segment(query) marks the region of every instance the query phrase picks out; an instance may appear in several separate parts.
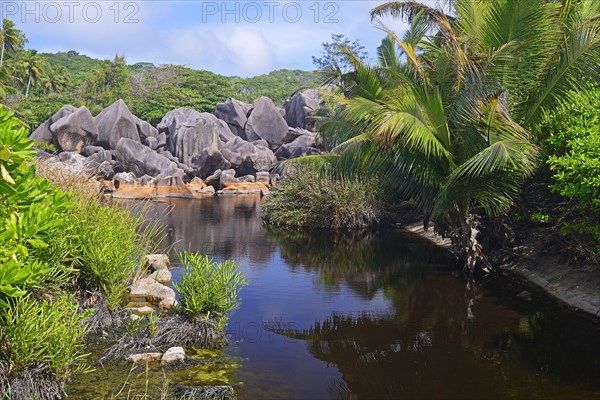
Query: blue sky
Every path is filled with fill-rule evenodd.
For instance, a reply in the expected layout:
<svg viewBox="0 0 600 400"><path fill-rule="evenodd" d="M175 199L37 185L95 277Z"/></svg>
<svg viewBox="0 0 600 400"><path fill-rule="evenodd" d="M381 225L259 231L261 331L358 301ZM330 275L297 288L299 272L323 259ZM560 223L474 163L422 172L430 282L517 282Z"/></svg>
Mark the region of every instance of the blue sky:
<svg viewBox="0 0 600 400"><path fill-rule="evenodd" d="M116 54L125 55L129 63L148 61L157 64L179 64L199 69L204 69L227 75L252 76L283 68L294 69L313 69L311 56L320 54L322 42L329 40L332 33L341 33L352 39L358 39L374 58L376 48L384 35L378 24L370 21L369 10L384 2L359 0L333 1L211 1L186 0L180 1L148 0L127 1L105 0L68 0L44 1L0 0L0 12L3 18L11 18L29 39L28 47L44 52L75 50L93 57L110 58ZM387 18L383 22L401 34L406 26L404 22Z"/></svg>

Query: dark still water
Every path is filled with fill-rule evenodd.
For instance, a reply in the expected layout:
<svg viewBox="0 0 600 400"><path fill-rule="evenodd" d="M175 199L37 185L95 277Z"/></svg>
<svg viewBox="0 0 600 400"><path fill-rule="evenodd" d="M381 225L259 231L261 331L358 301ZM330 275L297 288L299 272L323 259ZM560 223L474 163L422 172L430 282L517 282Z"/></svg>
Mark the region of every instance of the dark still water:
<svg viewBox="0 0 600 400"><path fill-rule="evenodd" d="M302 234L269 230L260 221L261 200L257 197L229 197L153 203L150 218L158 218L169 228L162 247L171 249L171 258L176 263L178 250L193 250L208 253L216 259L236 259L250 284L242 290L242 306L232 314L229 323L230 344L224 351L230 368L219 373L188 374L172 378L192 385L227 384L234 386L240 399L339 399L460 398L585 399L600 398L600 327L598 322L566 311L532 288L521 287L502 278L488 282L472 296L467 295L464 279L450 268L452 262L446 253L417 237L397 231L351 237L336 237L325 234ZM515 295L525 289L533 292L533 301L523 300ZM178 280L181 268L174 271Z"/></svg>

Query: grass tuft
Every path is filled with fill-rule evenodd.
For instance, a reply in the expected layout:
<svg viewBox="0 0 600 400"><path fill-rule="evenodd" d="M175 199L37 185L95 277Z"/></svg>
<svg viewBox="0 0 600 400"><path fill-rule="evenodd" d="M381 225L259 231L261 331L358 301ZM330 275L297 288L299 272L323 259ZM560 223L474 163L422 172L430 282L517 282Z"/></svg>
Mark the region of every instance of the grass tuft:
<svg viewBox="0 0 600 400"><path fill-rule="evenodd" d="M174 285L179 293L182 308L189 316L194 317L205 315L206 319L215 318L219 328L224 327L227 321L227 313L239 307L238 296L241 287L247 285L244 275L237 270L237 263L233 261L217 262L207 256L195 253L184 252L179 255L185 271L180 283Z"/></svg>

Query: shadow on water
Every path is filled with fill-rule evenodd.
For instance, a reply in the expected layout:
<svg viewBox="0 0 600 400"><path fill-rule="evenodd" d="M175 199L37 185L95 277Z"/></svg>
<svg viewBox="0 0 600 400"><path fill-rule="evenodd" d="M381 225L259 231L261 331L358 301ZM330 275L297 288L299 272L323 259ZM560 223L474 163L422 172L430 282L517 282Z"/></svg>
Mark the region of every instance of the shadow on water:
<svg viewBox="0 0 600 400"><path fill-rule="evenodd" d="M183 250L201 251L218 259L235 258L251 284L242 291L242 307L231 315L228 331L232 341L224 353L241 361L238 367L228 373L228 380L242 399L277 398L561 398L600 398L600 327L598 322L567 311L538 293L530 303L515 296L525 288L500 276L488 281L474 293L467 292L461 273L453 270L452 260L445 251L414 235L396 231L375 232L351 235L311 234L268 229L260 221L261 200L256 197L232 197L189 201L173 201L153 204L148 217L161 220L168 230L161 248L171 248L173 262L177 252Z"/></svg>

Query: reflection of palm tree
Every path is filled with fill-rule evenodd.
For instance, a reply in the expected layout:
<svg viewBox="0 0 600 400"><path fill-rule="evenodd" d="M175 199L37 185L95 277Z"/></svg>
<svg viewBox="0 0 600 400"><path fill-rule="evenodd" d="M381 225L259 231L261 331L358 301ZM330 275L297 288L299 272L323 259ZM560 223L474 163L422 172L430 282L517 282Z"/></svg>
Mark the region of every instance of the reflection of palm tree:
<svg viewBox="0 0 600 400"><path fill-rule="evenodd" d="M465 389L472 380L468 372L480 371L480 377L488 383L497 379L498 367L488 368L490 357L497 357L498 350L486 350L487 343L495 340L496 336L505 334L506 329L515 332L518 328L519 319L517 314L499 309L484 300L478 306L483 308L478 326L467 320L464 310L464 287L459 279L444 274L431 278L427 284L397 286L390 284L388 288L395 312L381 314L365 313L354 316L334 313L329 317L305 329L288 329L284 326L274 328L275 332L295 339L308 341L308 350L318 359L335 365L343 375L344 382L331 382L333 398L348 398L351 393L361 398L398 398L404 396L411 398L444 397L497 397L494 387L477 387L472 393ZM441 292L435 288L445 288Z"/></svg>
<svg viewBox="0 0 600 400"><path fill-rule="evenodd" d="M14 22L7 19L3 19L2 29L0 31L1 52L0 55L0 67L4 66L3 65L5 51L16 53L23 45L26 41L25 37L20 30L16 28Z"/></svg>
<svg viewBox="0 0 600 400"><path fill-rule="evenodd" d="M360 233L350 233L333 236L327 233L312 232L307 233L268 228L267 235L279 245L282 256L291 267L317 272L321 284L329 288L335 288L342 284L346 284L357 294L366 299L372 299L379 291L384 290L393 282L413 282L432 269L438 267L447 270L451 262L446 251L434 246L418 237L397 232L375 233L364 232Z"/></svg>

